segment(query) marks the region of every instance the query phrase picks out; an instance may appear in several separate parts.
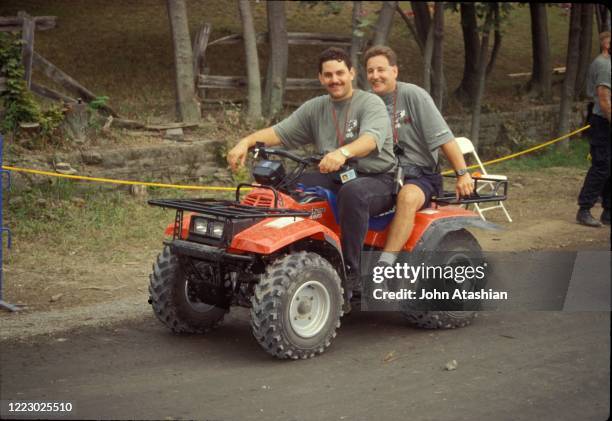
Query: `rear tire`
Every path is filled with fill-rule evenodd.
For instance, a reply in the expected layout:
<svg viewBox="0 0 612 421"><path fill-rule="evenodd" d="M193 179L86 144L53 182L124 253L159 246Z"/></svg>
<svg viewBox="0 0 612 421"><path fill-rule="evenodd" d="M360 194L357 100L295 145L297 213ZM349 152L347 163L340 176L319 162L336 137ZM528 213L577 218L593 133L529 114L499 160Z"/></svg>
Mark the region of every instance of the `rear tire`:
<svg viewBox="0 0 612 421"><path fill-rule="evenodd" d="M202 302L201 298L197 297L194 285L184 273L181 267L178 257L172 253L171 248L166 245L153 266L153 271L150 277L149 291L150 295L150 303L157 318L175 333L205 333L219 324L228 310Z"/></svg>
<svg viewBox="0 0 612 421"><path fill-rule="evenodd" d="M450 329L464 327L470 325L476 316L478 311L461 311L462 304L457 302L456 307L457 311L447 309L438 311L434 310L418 311L408 308L403 308L402 313L408 323L418 328L433 329ZM455 261L469 261L469 265L477 265L481 264L483 260L481 248L476 239L465 229L451 232L443 237L436 249L442 251L449 252L444 256L445 264ZM484 278L482 282L475 281L467 288L471 290L478 290L484 286ZM436 256L430 255L429 261L424 263L427 265L434 265L442 263L436 259ZM479 304L474 307L479 309Z"/></svg>
<svg viewBox="0 0 612 421"><path fill-rule="evenodd" d="M305 252L299 252L281 257L268 267L266 272L256 286L252 299L251 318L253 335L266 352L280 359L306 359L322 353L331 345L331 341L336 335L336 329L340 327L340 319L342 315L343 291L340 278L330 263L318 254Z"/></svg>

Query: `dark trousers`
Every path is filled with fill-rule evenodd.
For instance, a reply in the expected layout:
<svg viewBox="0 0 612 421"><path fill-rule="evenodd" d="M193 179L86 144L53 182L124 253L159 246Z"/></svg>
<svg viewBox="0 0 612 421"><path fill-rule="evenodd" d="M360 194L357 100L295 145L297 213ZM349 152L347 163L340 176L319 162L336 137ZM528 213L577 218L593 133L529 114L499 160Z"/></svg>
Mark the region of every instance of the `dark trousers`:
<svg viewBox="0 0 612 421"><path fill-rule="evenodd" d="M592 115L590 121L591 126L590 131L590 145L591 165L585 178L584 183L578 198L578 204L581 209L591 209L595 204L600 195L602 198L602 204L604 209L610 209L610 174L611 152L610 125L607 119L596 115Z"/></svg>
<svg viewBox="0 0 612 421"><path fill-rule="evenodd" d="M395 203L393 192L393 174L382 174L366 176L361 176L344 184L335 182L332 175L312 172L307 172L302 175L298 181L306 186L320 186L328 189L336 193L339 219L341 231L341 243L345 264L350 275L355 275L359 273L361 253L366 234L368 230L368 220L370 216L375 216L392 208Z"/></svg>

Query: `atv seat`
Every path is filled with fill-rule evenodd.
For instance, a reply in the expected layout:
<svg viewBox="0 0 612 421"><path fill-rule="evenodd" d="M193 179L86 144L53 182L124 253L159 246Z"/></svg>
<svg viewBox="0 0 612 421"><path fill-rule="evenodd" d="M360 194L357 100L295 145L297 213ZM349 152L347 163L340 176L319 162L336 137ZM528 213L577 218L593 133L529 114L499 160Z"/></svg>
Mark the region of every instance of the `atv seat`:
<svg viewBox="0 0 612 421"><path fill-rule="evenodd" d="M327 200L333 213L336 223L339 223L338 207L337 206L336 194L330 190L319 186L309 187L305 187L298 183L298 188L302 189L307 194L314 194ZM393 209L383 213L369 218L368 224L369 226L369 230L376 231L384 231L392 220L395 213L395 209Z"/></svg>

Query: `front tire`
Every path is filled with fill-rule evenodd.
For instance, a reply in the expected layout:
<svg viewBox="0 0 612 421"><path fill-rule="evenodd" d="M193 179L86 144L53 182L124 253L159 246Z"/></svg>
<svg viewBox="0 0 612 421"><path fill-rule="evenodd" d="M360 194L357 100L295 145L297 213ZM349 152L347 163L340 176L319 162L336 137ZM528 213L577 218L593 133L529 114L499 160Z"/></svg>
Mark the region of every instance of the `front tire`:
<svg viewBox="0 0 612 421"><path fill-rule="evenodd" d="M199 296L196 283L187 276L182 269L178 258L167 245L158 257L153 267L153 271L150 277L149 291L150 295L150 303L157 318L175 333L204 333L217 326L223 318L227 310L216 306L204 303Z"/></svg>
<svg viewBox="0 0 612 421"><path fill-rule="evenodd" d="M343 291L340 278L330 263L318 254L305 252L299 252L281 257L270 265L255 288L255 292L252 298L251 319L253 335L266 352L280 359L306 359L322 353L331 345L331 341L336 335L336 329L340 327L340 319L342 315Z"/></svg>
<svg viewBox="0 0 612 421"><path fill-rule="evenodd" d="M402 311L402 313L408 323L418 328L433 329L450 329L464 327L470 325L477 315L477 311L461 311L465 304L461 302L452 302L450 310L447 303L445 310L433 310L419 311L406 307ZM446 252L444 258L444 262L437 261L436 256L432 256L425 265L434 265L442 263L449 264L460 262L467 265L472 266L478 265L483 262L482 251L480 246L475 238L467 231L461 228L461 230L450 232L443 237L436 249ZM475 282L467 288L474 291L483 287L483 282ZM438 280L437 288L444 288ZM478 303L475 307L480 307Z"/></svg>

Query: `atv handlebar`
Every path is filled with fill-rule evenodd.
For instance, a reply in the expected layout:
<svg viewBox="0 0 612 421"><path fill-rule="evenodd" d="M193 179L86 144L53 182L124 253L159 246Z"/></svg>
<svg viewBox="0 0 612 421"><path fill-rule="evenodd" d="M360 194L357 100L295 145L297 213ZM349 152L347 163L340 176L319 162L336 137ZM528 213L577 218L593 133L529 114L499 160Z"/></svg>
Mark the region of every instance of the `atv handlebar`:
<svg viewBox="0 0 612 421"><path fill-rule="evenodd" d="M266 147L263 143L257 142L255 146L252 150L254 154L254 158L260 157L267 160L267 155L274 155L287 158L297 163L302 164L305 166L314 164L318 164L323 157L320 155L314 155L304 158L297 155L288 151L283 149L271 148Z"/></svg>

